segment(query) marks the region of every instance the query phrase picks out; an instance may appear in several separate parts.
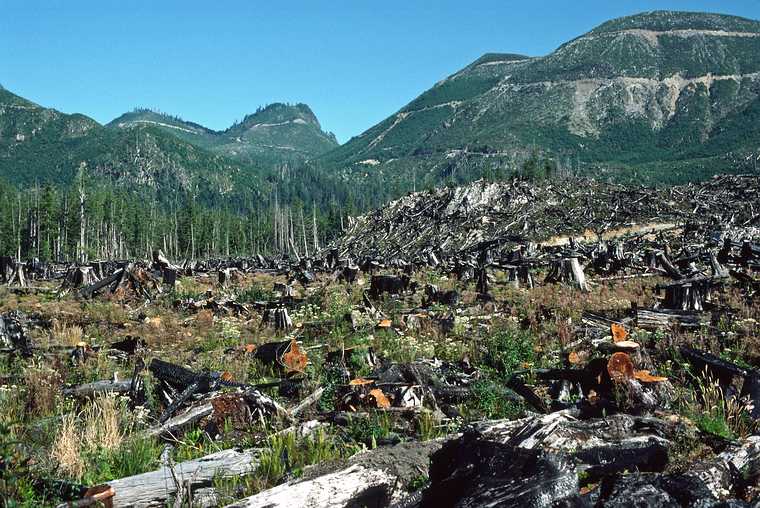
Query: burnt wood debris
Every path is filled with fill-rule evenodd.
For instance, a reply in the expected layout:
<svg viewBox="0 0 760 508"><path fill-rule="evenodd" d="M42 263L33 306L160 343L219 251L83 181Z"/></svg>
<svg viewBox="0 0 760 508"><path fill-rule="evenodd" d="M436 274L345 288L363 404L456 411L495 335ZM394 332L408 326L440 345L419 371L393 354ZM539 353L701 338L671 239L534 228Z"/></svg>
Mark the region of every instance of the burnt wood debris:
<svg viewBox="0 0 760 508"><path fill-rule="evenodd" d="M473 184L412 194L350 222L341 236L325 249L307 255L171 261L158 249L147 259L65 263L0 258L0 281L9 295L43 294L52 301L116 302L125 309L124 328L115 339L88 342L88 328L67 346L53 345L45 338L59 325L36 307L3 308L0 318L0 355L23 365L52 357L82 374L59 380L59 397L74 407L84 407L106 394L117 394L133 412L150 407L150 420L135 434L165 444L166 452L146 471L90 486L53 477L39 478L32 488L54 493L67 506L91 506L107 497L108 506L396 506L401 507L552 506L756 506L760 501L760 351L753 349L741 361L723 341L752 341L757 328L728 327L749 318L738 314L754 307L760 283L760 180L752 176L721 176L702 183L659 189L588 182L583 186L521 181ZM275 483L242 496L242 478L255 478L274 461L266 448L286 434L319 441L323 429L341 429L345 436L379 414L406 429L366 438L363 452L325 465L297 469L283 450L276 459L285 464ZM170 330L179 337L192 335L196 323L244 323L246 332L224 342L218 361L200 365L164 346L145 332L162 314L147 312L159 302L183 317ZM551 323L555 350L526 347L552 361L514 360L519 333L499 349L486 343L493 323L500 319L527 333ZM183 461L174 461L171 450L199 432L213 441L231 428L264 428L268 433L238 449L226 443ZM432 336L473 338L456 357L441 355L436 347L406 358L375 347L379 336L403 351L422 331ZM747 431L724 434L696 424L697 414L684 415L678 404L705 402L711 393L713 408ZM333 331L323 329L312 307L317 296L335 288L351 302L329 319ZM517 415L466 420L464 406L478 398L522 408ZM555 319L564 299L595 302L576 315ZM119 363L121 376L103 376L95 366L98 357ZM614 289L623 283L633 285L641 298L621 298ZM414 438L427 421L438 432L429 440ZM233 374L225 364L231 356L245 362L245 368ZM364 330L362 345L344 343L356 331ZM232 498L221 486L229 483L240 490ZM0 456L0 480L11 462ZM181 289L189 280L203 289ZM2 376L3 388L19 382ZM254 381L245 377L256 366Z"/></svg>

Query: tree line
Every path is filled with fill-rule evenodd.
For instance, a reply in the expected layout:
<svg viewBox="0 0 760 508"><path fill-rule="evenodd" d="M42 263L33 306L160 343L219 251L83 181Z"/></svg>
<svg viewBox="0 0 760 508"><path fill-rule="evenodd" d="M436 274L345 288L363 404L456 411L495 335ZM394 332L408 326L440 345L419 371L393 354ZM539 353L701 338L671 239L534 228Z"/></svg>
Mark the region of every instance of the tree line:
<svg viewBox="0 0 760 508"><path fill-rule="evenodd" d="M85 262L92 260L149 258L153 249L160 248L170 257L177 260L232 256L267 255L284 252L299 256L307 256L322 248L333 234L345 210L337 206L325 206L293 200L284 202L275 193L270 200L249 203L241 207L211 207L199 202L191 195L179 193L169 198L159 199L145 190L117 188L80 175L69 186L37 185L19 189L6 182L0 182L0 254L22 260L37 258L44 261Z"/></svg>

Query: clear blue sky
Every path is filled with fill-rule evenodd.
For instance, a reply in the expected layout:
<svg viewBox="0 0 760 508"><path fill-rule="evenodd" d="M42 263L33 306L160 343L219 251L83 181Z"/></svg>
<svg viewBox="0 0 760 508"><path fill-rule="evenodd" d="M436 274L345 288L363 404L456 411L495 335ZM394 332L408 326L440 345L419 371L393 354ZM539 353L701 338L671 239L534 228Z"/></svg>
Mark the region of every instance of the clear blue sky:
<svg viewBox="0 0 760 508"><path fill-rule="evenodd" d="M269 102L305 102L311 106L326 129L335 132L342 143L401 108L422 91L487 52L512 52L534 55L545 54L608 19L647 10L662 9L713 11L760 19L760 0L684 1L565 0L561 1L469 1L358 0L304 1L204 0L0 0L0 85L35 102L67 112L82 112L103 123L137 106L156 108L219 130Z"/></svg>

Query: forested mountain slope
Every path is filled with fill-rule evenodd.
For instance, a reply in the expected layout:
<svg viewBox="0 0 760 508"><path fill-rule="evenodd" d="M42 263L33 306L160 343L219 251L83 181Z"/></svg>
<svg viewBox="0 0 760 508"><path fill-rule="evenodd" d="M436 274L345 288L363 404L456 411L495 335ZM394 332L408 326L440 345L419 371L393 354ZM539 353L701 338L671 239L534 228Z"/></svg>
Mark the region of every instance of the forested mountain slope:
<svg viewBox="0 0 760 508"><path fill-rule="evenodd" d="M610 21L563 45L549 55L531 58L512 54L488 54L438 83L390 117L327 155L324 163L357 173L416 174L434 181L471 168L516 166L536 150L569 167L616 168L635 170L656 180L686 180L714 173L754 167L760 141L760 22L725 15L658 11Z"/></svg>

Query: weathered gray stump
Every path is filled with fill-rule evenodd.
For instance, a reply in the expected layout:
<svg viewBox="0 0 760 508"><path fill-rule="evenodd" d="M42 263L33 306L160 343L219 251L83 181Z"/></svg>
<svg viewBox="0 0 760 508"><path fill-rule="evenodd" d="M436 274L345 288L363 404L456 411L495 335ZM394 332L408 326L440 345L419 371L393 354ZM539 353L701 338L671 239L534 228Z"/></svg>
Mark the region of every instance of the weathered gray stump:
<svg viewBox="0 0 760 508"><path fill-rule="evenodd" d="M11 274L9 280L8 278L7 285L9 286L28 287L28 283L26 279L25 274L26 263L21 262L17 262L14 266Z"/></svg>
<svg viewBox="0 0 760 508"><path fill-rule="evenodd" d="M699 278L687 279L671 283L663 286L665 293L665 298L663 304L663 308L672 310L693 311L700 311L704 310L704 304L710 301L710 292L712 284L712 280L708 278L703 277Z"/></svg>
<svg viewBox="0 0 760 508"><path fill-rule="evenodd" d="M553 261L551 272L547 277L547 282L560 283L567 283L574 286L583 291L590 291L586 280L585 275L577 257L570 257L558 259Z"/></svg>
<svg viewBox="0 0 760 508"><path fill-rule="evenodd" d="M269 322L277 330L287 331L293 329L293 323L290 317L286 308L282 307L275 309L271 311L268 317Z"/></svg>

